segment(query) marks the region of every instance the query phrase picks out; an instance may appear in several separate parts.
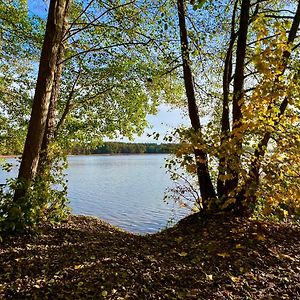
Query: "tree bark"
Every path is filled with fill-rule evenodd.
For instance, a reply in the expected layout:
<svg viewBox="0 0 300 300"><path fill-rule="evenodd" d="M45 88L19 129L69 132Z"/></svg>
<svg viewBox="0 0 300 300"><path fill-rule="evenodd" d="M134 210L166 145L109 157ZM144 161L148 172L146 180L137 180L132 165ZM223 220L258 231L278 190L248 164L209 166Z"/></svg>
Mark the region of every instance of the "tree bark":
<svg viewBox="0 0 300 300"><path fill-rule="evenodd" d="M59 47L58 53L58 57L56 67L54 78L54 82L52 88L50 101L48 113L45 130L41 147L40 155L37 170L38 175L41 176L43 175L44 171L47 167L51 167L51 163L48 152L50 143L53 141L55 133L56 125L56 110L60 87L60 78L62 73L63 65L61 62L64 56L64 46L62 42ZM64 33L66 29L66 26L64 26Z"/></svg>
<svg viewBox="0 0 300 300"><path fill-rule="evenodd" d="M183 71L185 88L188 102L188 106L189 116L193 130L197 135L198 133L202 141L201 127L196 100L194 86L193 77L190 65L190 56L189 51L188 36L186 27L185 14L185 8L183 0L177 0L179 23L181 46L181 52L183 64ZM203 210L205 211L207 209L208 201L216 198L216 195L209 172L208 165L208 161L207 154L203 150L194 148L194 152L197 166L197 172L198 180L200 188L200 192L202 199Z"/></svg>
<svg viewBox="0 0 300 300"><path fill-rule="evenodd" d="M232 57L233 47L236 40L237 35L235 32L235 23L236 13L238 1L236 0L234 6L232 15L231 26L231 31L230 40L225 59L223 77L223 98L222 107L221 130L221 142L220 144L221 152L224 148L224 146L228 140L228 135L230 131L229 103L230 84L232 73ZM226 161L225 154L222 152L219 161L218 173L217 188L218 197L221 199L224 195L224 183L225 181L221 179L226 173L227 166Z"/></svg>
<svg viewBox="0 0 300 300"><path fill-rule="evenodd" d="M58 54L58 49L63 37L63 32L64 22L68 7L69 0L51 0L50 3L45 35L41 55L37 80L31 115L21 163L18 176L19 181L23 183L24 185L15 191L15 201L26 195L27 188L35 177L37 169L42 142L45 130L49 107L52 89L54 81L54 77Z"/></svg>
<svg viewBox="0 0 300 300"><path fill-rule="evenodd" d="M242 141L240 137L236 136L235 132L240 128L242 120L242 113L241 108L243 104L244 90L244 80L245 62L247 43L247 38L249 23L250 0L242 0L241 6L241 10L239 27L237 44L236 55L236 64L234 76L233 93L233 112L232 110L233 118L233 126L232 124L233 132L232 137L235 144L235 148L231 154L229 159L228 168L228 173L233 177L225 182L225 192L227 199L235 195L236 195L239 180L239 176L240 158L242 147Z"/></svg>

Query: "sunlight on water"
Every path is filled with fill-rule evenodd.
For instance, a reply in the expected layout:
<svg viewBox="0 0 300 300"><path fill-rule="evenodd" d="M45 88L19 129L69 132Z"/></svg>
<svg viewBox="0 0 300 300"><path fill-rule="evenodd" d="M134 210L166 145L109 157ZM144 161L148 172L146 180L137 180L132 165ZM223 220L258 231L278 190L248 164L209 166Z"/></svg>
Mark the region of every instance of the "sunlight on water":
<svg viewBox="0 0 300 300"><path fill-rule="evenodd" d="M171 185L172 183L165 172L164 163L165 155L127 155L105 156L71 156L68 158L69 166L66 172L68 181L70 205L74 214L80 214L96 216L102 219L129 231L139 233L153 233L165 228L170 220L178 220L188 213L186 210L178 208L176 204L167 204L163 202L165 188ZM0 170L0 183L4 183L7 173ZM15 176L17 172L16 166L10 174L10 176ZM9 159L10 163L16 160Z"/></svg>

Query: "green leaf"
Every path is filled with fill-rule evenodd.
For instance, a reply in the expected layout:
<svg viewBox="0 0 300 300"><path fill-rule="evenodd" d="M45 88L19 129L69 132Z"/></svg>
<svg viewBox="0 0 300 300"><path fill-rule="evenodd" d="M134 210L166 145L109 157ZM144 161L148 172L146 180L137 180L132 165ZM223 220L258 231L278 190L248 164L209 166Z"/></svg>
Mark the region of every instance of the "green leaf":
<svg viewBox="0 0 300 300"><path fill-rule="evenodd" d="M105 289L104 292L103 290L101 294L104 298L105 297L109 294L108 293Z"/></svg>

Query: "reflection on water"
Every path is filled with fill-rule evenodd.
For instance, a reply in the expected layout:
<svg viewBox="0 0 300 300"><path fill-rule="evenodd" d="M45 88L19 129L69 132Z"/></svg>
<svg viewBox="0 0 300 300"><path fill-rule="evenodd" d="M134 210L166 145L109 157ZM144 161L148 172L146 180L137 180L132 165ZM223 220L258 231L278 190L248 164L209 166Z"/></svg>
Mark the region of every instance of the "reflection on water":
<svg viewBox="0 0 300 300"><path fill-rule="evenodd" d="M166 187L172 185L163 167L165 155L156 155L129 155L107 156L70 156L68 159L69 163L69 167L66 172L68 181L70 205L74 214L82 214L96 216L122 228L129 231L143 233L152 233L164 228L171 219L177 220L188 212L174 206L165 204L163 200L164 191ZM0 170L0 183L3 183L7 174ZM15 167L11 175L14 177L17 171Z"/></svg>

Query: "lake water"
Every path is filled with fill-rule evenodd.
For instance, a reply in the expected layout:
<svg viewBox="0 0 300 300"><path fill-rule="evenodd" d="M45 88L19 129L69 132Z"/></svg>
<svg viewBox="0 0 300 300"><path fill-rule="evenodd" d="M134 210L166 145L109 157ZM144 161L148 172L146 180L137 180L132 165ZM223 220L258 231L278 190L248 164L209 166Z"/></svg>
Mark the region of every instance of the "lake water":
<svg viewBox="0 0 300 300"><path fill-rule="evenodd" d="M173 183L165 172L164 165L165 155L156 154L154 155L126 155L104 156L90 155L92 156L68 156L69 166L66 172L67 174L70 205L74 214L80 214L96 216L128 231L139 233L152 233L164 228L172 221L176 221L189 213L175 204L166 204L163 200L165 189ZM0 183L4 183L7 176L5 171L0 171ZM16 176L17 172L16 166L10 174L10 176ZM11 163L16 161L8 159Z"/></svg>

